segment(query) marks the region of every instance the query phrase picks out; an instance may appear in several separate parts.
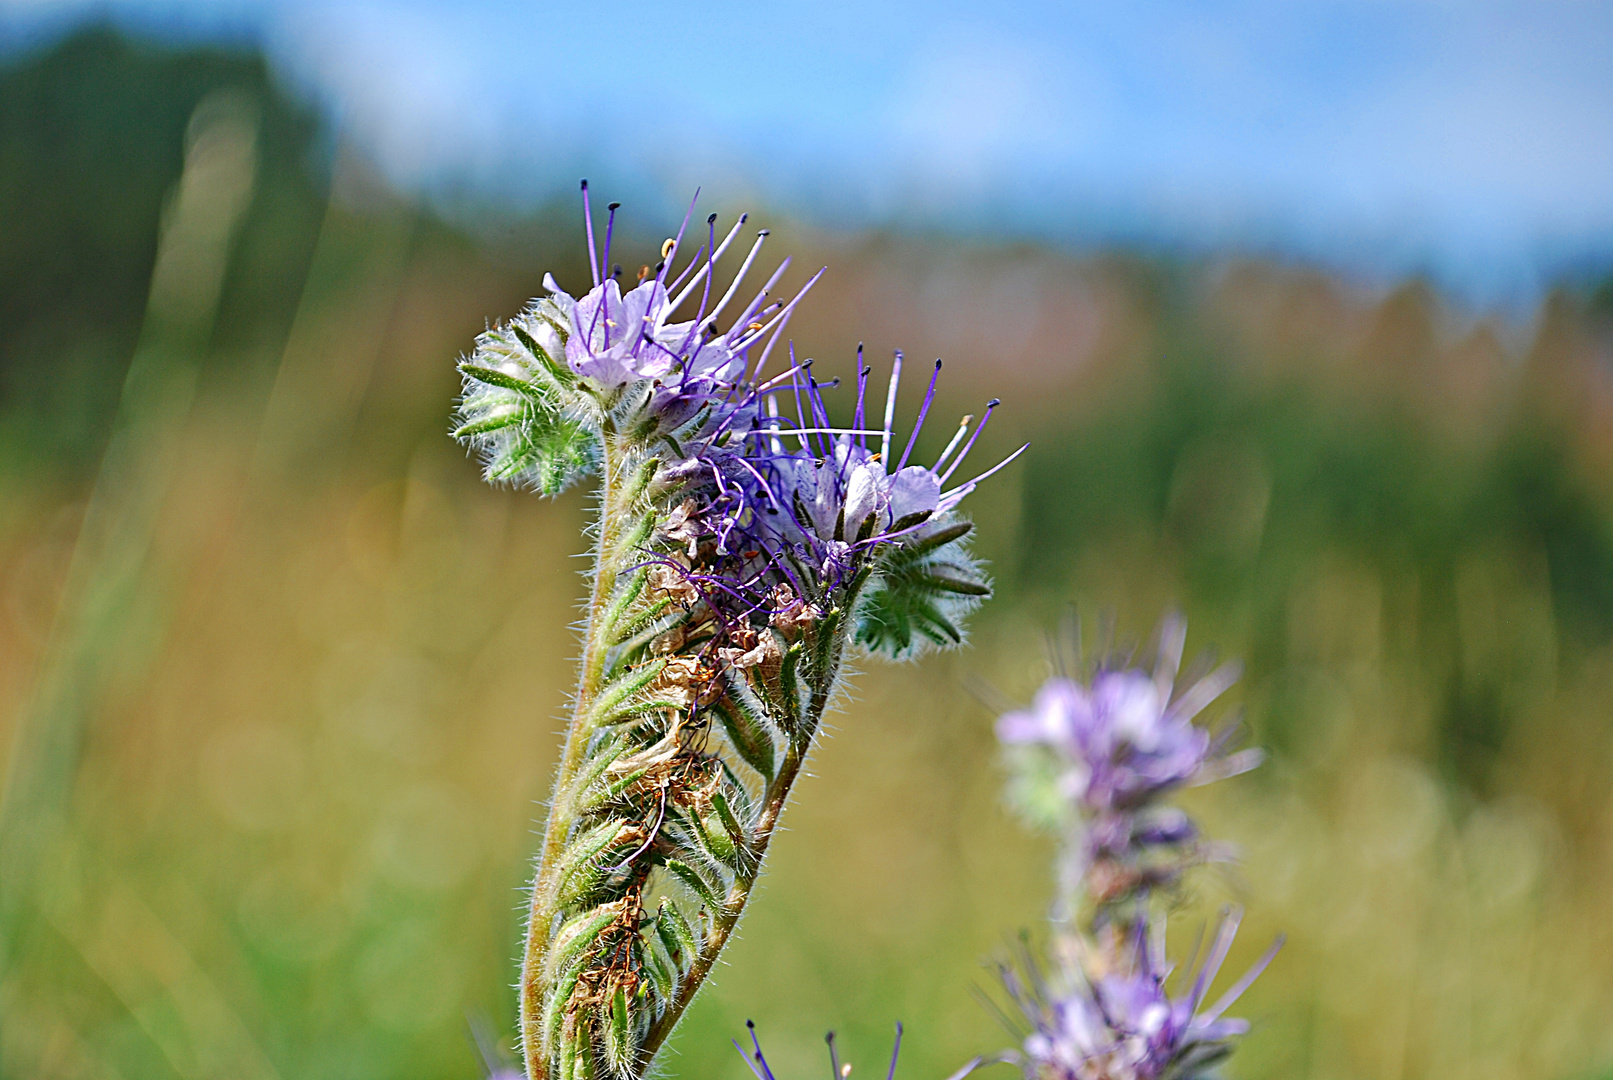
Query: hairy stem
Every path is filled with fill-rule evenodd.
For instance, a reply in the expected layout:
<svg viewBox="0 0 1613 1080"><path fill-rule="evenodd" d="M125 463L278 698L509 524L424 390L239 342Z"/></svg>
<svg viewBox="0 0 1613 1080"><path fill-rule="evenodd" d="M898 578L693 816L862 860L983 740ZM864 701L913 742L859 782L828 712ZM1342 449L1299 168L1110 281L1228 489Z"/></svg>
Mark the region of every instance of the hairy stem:
<svg viewBox="0 0 1613 1080"><path fill-rule="evenodd" d="M649 1030L641 1050L645 1062L650 1061L669 1036L696 995L739 921L750 897L792 786L798 776L828 701L827 690L813 694L802 736L792 741L776 776L767 788L762 816L758 822L750 846L753 859L749 872L735 879L721 911L715 913L710 933L678 988L675 999Z"/></svg>
<svg viewBox="0 0 1613 1080"><path fill-rule="evenodd" d="M600 619L616 586L620 559L616 549L628 507L621 505L628 482L627 460L616 442L614 432L606 428L602 442L601 479L596 541L590 596L586 612L579 676L572 715L561 755L533 885L522 968L519 1007L522 1051L528 1080L545 1080L548 1063L541 1037L543 970L552 926L557 909L555 872L574 818L573 781L583 763L591 731L587 730L589 713L600 688L607 650Z"/></svg>

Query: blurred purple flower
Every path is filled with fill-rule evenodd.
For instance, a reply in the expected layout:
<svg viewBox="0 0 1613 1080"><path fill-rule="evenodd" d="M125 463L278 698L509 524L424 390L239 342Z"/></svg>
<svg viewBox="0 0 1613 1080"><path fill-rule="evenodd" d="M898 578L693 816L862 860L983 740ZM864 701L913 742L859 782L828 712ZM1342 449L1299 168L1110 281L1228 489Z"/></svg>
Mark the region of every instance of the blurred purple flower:
<svg viewBox="0 0 1613 1080"><path fill-rule="evenodd" d="M1100 667L1088 685L1060 675L1044 684L1029 709L1005 713L996 724L999 741L1021 753L1017 795L1028 810L1056 819L1068 838L1060 869L1065 916L1089 899L1099 911L1173 882L1187 865L1214 856L1186 813L1161 801L1170 791L1247 771L1261 761L1260 751L1225 752L1237 727L1229 726L1215 737L1191 721L1238 679L1238 665L1229 663L1182 687L1175 685L1185 641L1185 623L1173 614L1162 624L1157 662L1152 673L1133 668Z"/></svg>
<svg viewBox="0 0 1613 1080"><path fill-rule="evenodd" d="M1040 689L1030 709L1008 713L997 721L998 739L1009 745L1037 744L1050 748L1061 757L1060 792L1087 813L1095 815L1137 808L1175 788L1214 780L1253 768L1261 760L1258 750L1224 756L1224 744L1191 721L1239 678L1239 666L1226 663L1198 681L1177 690L1174 685L1185 639L1185 622L1172 615L1162 629L1159 661L1151 674L1137 669L1098 671L1089 687L1067 678L1052 678Z"/></svg>
<svg viewBox="0 0 1613 1080"><path fill-rule="evenodd" d="M1217 1001L1205 1008L1207 994L1229 951L1239 923L1237 912L1224 913L1210 950L1198 971L1187 970L1178 982L1178 995L1173 997L1165 985L1173 972L1165 957L1162 924L1139 924L1120 951L1095 974L1069 954L1079 949L1071 939L1063 939L1064 953L1048 976L1027 952L1019 971L1005 964L999 972L1023 1023L1023 1068L1029 1080L1193 1080L1232 1051L1232 1040L1248 1031L1248 1022L1223 1015L1262 972L1282 946L1282 938Z"/></svg>

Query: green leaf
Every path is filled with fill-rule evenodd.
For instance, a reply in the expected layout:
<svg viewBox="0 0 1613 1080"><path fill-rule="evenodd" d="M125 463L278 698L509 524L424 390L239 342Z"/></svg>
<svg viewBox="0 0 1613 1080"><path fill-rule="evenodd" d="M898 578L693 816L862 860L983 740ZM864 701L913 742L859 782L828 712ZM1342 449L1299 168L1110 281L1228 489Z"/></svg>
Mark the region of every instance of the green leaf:
<svg viewBox="0 0 1613 1080"><path fill-rule="evenodd" d="M521 343L545 369L552 379L562 388L570 388L575 382L575 376L569 369L555 360L520 326L512 323L510 328Z"/></svg>
<svg viewBox="0 0 1613 1080"><path fill-rule="evenodd" d="M723 904L718 898L717 890L708 882L702 874L689 864L679 859L669 858L664 861L667 869L694 892L705 905L714 912L723 910Z"/></svg>
<svg viewBox="0 0 1613 1080"><path fill-rule="evenodd" d="M764 721L760 719L762 706L739 673L729 671L729 692L715 704L714 709L731 743L742 760L765 779L771 782L776 770L776 747Z"/></svg>
<svg viewBox="0 0 1613 1080"><path fill-rule="evenodd" d="M496 369L469 362L463 362L458 366L461 372L480 383L512 391L537 401L547 402L547 396L540 385Z"/></svg>

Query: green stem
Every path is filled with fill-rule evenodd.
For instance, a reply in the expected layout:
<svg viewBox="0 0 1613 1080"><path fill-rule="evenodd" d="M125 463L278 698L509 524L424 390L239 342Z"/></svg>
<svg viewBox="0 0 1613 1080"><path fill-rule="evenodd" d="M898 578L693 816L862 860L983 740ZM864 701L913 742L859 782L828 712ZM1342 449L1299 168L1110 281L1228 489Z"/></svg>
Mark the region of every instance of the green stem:
<svg viewBox="0 0 1613 1080"><path fill-rule="evenodd" d="M651 1027L641 1048L643 1062L648 1063L670 1035L702 985L741 917L750 897L792 786L799 774L828 700L827 688L833 684L833 676L823 681L823 689L813 694L801 735L792 741L777 775L767 788L762 816L758 822L749 846L753 859L749 873L737 876L720 911L715 913L712 928L690 968L680 983L674 1000ZM838 656L841 642L836 641L834 655Z"/></svg>
<svg viewBox="0 0 1613 1080"><path fill-rule="evenodd" d="M619 505L629 478L627 457L616 443L615 433L607 429L602 440L601 483L594 564L573 713L562 750L532 892L521 976L519 1010L522 1051L528 1080L546 1080L549 1055L542 1039L543 971L551 929L558 906L555 873L575 816L573 781L583 763L589 736L588 714L600 688L608 646L603 639L601 616L615 590L619 559L616 550L628 507Z"/></svg>

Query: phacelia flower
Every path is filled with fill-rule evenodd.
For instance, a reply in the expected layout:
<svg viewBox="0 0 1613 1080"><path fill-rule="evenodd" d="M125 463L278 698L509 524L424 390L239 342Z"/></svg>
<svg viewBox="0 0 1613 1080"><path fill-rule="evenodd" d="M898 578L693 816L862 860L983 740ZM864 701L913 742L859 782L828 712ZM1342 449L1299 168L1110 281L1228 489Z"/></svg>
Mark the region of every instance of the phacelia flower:
<svg viewBox="0 0 1613 1080"><path fill-rule="evenodd" d="M1238 913L1225 913L1201 967L1183 973L1174 996L1166 987L1174 970L1165 958L1163 931L1140 925L1114 957L1101 956L1071 939L1060 939L1052 971L1046 973L1027 950L1019 970L1005 964L999 972L1022 1025L1022 1063L1026 1080L1196 1080L1233 1050L1233 1040L1247 1032L1248 1021L1225 1017L1226 1012L1265 969L1282 945L1281 939L1222 996L1206 1007L1207 994L1229 951L1239 923Z"/></svg>
<svg viewBox="0 0 1613 1080"><path fill-rule="evenodd" d="M1178 688L1175 684L1185 639L1185 623L1172 615L1162 626L1158 660L1152 672L1131 668L1100 667L1088 684L1060 675L1043 684L1029 709L1005 713L997 723L997 737L1019 757L1018 799L1025 810L1051 817L1072 834L1063 871L1066 888L1084 887L1101 906L1173 880L1187 862L1204 856L1205 851L1185 851L1197 841L1198 831L1184 812L1161 801L1170 791L1247 771L1262 760L1259 750L1226 753L1234 726L1214 736L1191 721L1238 679L1237 664L1224 664L1203 678Z"/></svg>

